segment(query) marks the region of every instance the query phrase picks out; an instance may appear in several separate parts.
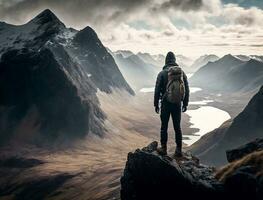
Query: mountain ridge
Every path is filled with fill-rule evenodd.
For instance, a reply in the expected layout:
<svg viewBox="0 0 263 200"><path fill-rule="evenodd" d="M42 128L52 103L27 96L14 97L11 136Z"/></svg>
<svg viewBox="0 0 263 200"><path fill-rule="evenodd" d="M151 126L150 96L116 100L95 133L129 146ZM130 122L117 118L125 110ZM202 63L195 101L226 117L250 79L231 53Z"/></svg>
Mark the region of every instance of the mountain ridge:
<svg viewBox="0 0 263 200"><path fill-rule="evenodd" d="M204 89L222 92L234 92L254 90L260 87L263 80L263 62L254 59L250 59L247 61L240 59L235 56L229 54L224 56L220 59L214 62L209 63L202 67L192 76L190 80L193 85Z"/></svg>

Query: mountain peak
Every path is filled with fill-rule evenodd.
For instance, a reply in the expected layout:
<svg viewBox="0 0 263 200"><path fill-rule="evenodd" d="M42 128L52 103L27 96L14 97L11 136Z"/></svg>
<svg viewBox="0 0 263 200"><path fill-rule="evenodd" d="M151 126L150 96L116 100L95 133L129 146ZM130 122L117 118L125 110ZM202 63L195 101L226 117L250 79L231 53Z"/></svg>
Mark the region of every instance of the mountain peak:
<svg viewBox="0 0 263 200"><path fill-rule="evenodd" d="M58 19L56 15L49 9L46 9L43 11L34 18L42 19L45 18L45 19L56 20Z"/></svg>
<svg viewBox="0 0 263 200"><path fill-rule="evenodd" d="M226 62L234 62L239 61L237 62L242 62L242 60L237 57L232 55L233 54L228 54L224 56L220 59L219 60L224 62L228 61Z"/></svg>
<svg viewBox="0 0 263 200"><path fill-rule="evenodd" d="M89 45L97 45L97 43L99 40L99 39L96 33L91 27L88 26L78 32L75 36L74 41L78 43L82 46ZM100 45L102 45L101 43Z"/></svg>
<svg viewBox="0 0 263 200"><path fill-rule="evenodd" d="M46 9L39 14L33 19L30 21L36 23L43 25L42 24L50 23L54 24L61 25L65 26L58 18L50 9Z"/></svg>
<svg viewBox="0 0 263 200"><path fill-rule="evenodd" d="M227 55L223 56L223 58L236 58L231 54L225 54Z"/></svg>

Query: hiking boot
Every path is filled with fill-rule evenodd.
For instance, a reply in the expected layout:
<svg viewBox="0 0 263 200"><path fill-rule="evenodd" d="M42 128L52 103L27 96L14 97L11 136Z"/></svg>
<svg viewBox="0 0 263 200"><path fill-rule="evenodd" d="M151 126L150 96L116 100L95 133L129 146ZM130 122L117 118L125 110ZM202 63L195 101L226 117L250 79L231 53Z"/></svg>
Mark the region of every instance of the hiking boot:
<svg viewBox="0 0 263 200"><path fill-rule="evenodd" d="M167 155L167 145L165 144L166 145L161 145L161 147L157 148L157 153L161 155L162 156Z"/></svg>
<svg viewBox="0 0 263 200"><path fill-rule="evenodd" d="M179 158L183 156L182 151L180 148L176 148L174 156L175 157Z"/></svg>

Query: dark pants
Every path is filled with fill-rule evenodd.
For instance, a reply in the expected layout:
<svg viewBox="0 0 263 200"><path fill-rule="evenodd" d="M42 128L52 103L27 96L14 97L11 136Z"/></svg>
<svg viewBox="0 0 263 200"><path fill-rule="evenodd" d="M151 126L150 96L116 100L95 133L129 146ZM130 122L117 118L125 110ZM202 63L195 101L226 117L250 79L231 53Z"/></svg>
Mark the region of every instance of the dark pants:
<svg viewBox="0 0 263 200"><path fill-rule="evenodd" d="M164 100L163 101L161 107L161 116L160 114L161 120L161 144L167 144L168 136L167 129L168 131L168 126L170 115L172 116L174 130L175 132L175 136L177 147L177 148L181 149L182 147L182 134L180 122L181 122L181 105L175 104L170 103Z"/></svg>

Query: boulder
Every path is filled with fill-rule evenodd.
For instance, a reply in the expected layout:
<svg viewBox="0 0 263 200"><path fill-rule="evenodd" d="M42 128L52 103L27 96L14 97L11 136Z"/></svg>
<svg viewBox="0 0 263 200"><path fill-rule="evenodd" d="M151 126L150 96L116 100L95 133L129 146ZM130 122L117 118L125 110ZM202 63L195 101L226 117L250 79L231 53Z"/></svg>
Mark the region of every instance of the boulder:
<svg viewBox="0 0 263 200"><path fill-rule="evenodd" d="M227 159L229 162L234 162L232 161L238 160L251 153L257 151L263 150L263 139L257 139L251 142L241 146L238 148L232 150L228 150L226 153Z"/></svg>

